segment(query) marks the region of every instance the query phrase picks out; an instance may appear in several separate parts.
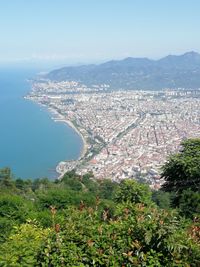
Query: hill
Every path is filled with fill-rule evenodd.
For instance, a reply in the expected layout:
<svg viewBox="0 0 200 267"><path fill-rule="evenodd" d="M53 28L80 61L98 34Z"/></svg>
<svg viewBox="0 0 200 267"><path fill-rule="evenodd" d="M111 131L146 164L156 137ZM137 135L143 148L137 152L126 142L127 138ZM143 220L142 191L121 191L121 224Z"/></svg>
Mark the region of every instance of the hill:
<svg viewBox="0 0 200 267"><path fill-rule="evenodd" d="M113 60L102 64L96 65L92 64L73 67L66 67L52 71L46 75L46 78L55 81L76 81L87 85L88 86L96 84L109 84L112 89L132 89L155 90L159 90L165 88L178 88L195 89L200 88L200 54L193 52L188 52L180 56L170 55L158 60L153 60L146 58L134 58L130 57L122 60Z"/></svg>

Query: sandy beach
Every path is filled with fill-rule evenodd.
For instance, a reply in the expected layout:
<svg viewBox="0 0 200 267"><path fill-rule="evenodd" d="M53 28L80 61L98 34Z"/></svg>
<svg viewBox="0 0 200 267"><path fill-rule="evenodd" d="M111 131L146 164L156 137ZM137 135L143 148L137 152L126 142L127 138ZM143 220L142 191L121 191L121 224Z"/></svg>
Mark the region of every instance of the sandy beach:
<svg viewBox="0 0 200 267"><path fill-rule="evenodd" d="M80 155L78 159L72 162L77 162L82 159L85 155L87 151L87 143L83 135L75 126L72 122L63 118L51 118L56 122L61 122L65 123L75 131L81 138L83 143L83 147L81 151ZM59 175L60 176L56 179L62 179L63 176L66 172L66 167L67 161L63 161L59 162L56 168L56 170ZM61 117L61 116L58 112L57 114Z"/></svg>
<svg viewBox="0 0 200 267"><path fill-rule="evenodd" d="M73 129L81 138L83 142L83 147L80 155L78 160L82 159L86 153L87 151L87 143L83 135L74 125L71 121L63 119L60 120L59 118L58 120L55 121L60 121L65 123Z"/></svg>
<svg viewBox="0 0 200 267"><path fill-rule="evenodd" d="M86 140L84 136L74 124L69 120L65 119L63 115L60 114L57 110L47 107L48 111L52 114L56 116L51 118L56 122L61 122L65 123L75 131L81 138L83 143L83 147L80 154L79 158L76 160L79 160L83 158L87 151L87 147L88 147Z"/></svg>

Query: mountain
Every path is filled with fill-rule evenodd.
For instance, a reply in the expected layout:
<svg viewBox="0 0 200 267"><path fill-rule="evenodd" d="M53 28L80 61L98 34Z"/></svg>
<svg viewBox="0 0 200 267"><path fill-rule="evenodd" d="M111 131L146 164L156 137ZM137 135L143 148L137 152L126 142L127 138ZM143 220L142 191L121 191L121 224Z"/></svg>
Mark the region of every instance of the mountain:
<svg viewBox="0 0 200 267"><path fill-rule="evenodd" d="M171 55L158 60L153 60L146 58L135 58L129 57L122 60L114 60L98 65L84 65L76 67L65 67L60 69L54 70L47 74L46 78L56 81L62 81L66 80L71 81L76 81L88 85L88 86L96 84L109 84L112 89L136 89L151 90L155 89L157 90L165 88L188 88L195 89L200 88L200 54L192 51L179 56Z"/></svg>

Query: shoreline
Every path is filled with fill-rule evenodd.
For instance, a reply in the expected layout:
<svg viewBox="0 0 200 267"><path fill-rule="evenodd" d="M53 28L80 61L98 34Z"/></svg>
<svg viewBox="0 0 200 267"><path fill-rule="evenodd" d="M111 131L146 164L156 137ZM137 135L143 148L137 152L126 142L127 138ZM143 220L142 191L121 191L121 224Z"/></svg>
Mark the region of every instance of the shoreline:
<svg viewBox="0 0 200 267"><path fill-rule="evenodd" d="M79 157L75 160L63 160L58 163L55 169L59 176L55 179L57 180L61 180L66 172L69 171L77 166L78 162L82 160L84 157L87 151L88 145L83 134L80 131L71 121L64 118L63 119L63 115L59 114L56 110L53 110L48 108L49 112L54 113L52 114L60 116L58 118L54 117L51 118L55 121L53 122L58 122L65 123L77 133L81 139L83 143L83 146L80 153ZM70 168L69 166L70 163Z"/></svg>
<svg viewBox="0 0 200 267"><path fill-rule="evenodd" d="M78 134L82 141L83 145L81 149L79 157L75 160L63 160L59 162L56 166L55 170L58 175L59 176L54 179L62 179L63 175L68 171L61 167L65 164L67 165L70 162L74 162L78 163L81 159L83 159L87 151L88 147L88 145L86 139L79 129L69 120L65 119L63 115L60 114L57 110L52 108L47 105L42 104L36 101L32 101L38 104L40 106L46 109L48 113L52 114L53 116L50 118L55 122L59 122L67 124L70 128L71 128ZM24 98L26 99L30 99L29 98L25 96ZM64 169L63 171L61 170Z"/></svg>
<svg viewBox="0 0 200 267"><path fill-rule="evenodd" d="M82 146L81 152L79 158L75 161L78 161L82 159L85 155L87 151L87 143L84 136L83 135L75 125L69 120L62 118L64 119L60 119L54 118L52 119L56 122L62 122L66 124L76 132L81 138L83 143L83 148Z"/></svg>
<svg viewBox="0 0 200 267"><path fill-rule="evenodd" d="M54 122L59 122L67 124L70 128L71 128L78 134L81 139L83 143L83 147L82 148L79 157L75 160L77 161L81 160L85 155L86 154L88 145L86 140L84 136L76 126L69 120L64 118L64 116L59 113L56 109L51 108L46 105L36 102L38 104L48 110L46 111L53 115L51 118ZM63 161L65 161L64 159ZM69 161L71 161L70 159Z"/></svg>

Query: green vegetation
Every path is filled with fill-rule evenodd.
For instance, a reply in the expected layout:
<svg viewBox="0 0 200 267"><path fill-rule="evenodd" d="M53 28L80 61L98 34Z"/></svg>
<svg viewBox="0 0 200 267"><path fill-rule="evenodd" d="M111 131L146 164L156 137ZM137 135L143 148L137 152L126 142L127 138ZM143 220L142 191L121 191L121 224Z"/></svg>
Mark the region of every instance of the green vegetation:
<svg viewBox="0 0 200 267"><path fill-rule="evenodd" d="M178 153L172 156L163 168L162 178L163 176L166 181L165 185L164 185L163 189L170 192L172 190L178 194L184 190L190 188L194 191L198 191L200 188L200 139L193 139L182 142L182 150Z"/></svg>
<svg viewBox="0 0 200 267"><path fill-rule="evenodd" d="M162 175L166 182L163 186L163 190L167 192L172 192L173 194L172 199L171 197L173 207L180 207L182 214L188 217L194 217L194 214L200 214L199 198L200 200L200 139L191 139L183 142L182 144L182 148L180 152L170 157L167 163L164 165Z"/></svg>
<svg viewBox="0 0 200 267"><path fill-rule="evenodd" d="M162 176L167 180L160 191L152 192L147 185L139 183L134 180L125 180L120 183L116 183L109 180L96 180L91 173L79 177L74 171L66 173L61 181L51 181L47 179L28 180L14 179L9 168L0 170L0 238L1 245L0 256L0 266L74 266L111 266L115 267L122 266L179 267L200 266L200 203L199 180L200 175L199 166L200 141L196 139L184 141L181 152L171 157L163 168Z"/></svg>

